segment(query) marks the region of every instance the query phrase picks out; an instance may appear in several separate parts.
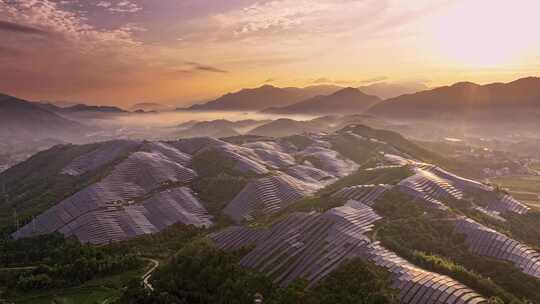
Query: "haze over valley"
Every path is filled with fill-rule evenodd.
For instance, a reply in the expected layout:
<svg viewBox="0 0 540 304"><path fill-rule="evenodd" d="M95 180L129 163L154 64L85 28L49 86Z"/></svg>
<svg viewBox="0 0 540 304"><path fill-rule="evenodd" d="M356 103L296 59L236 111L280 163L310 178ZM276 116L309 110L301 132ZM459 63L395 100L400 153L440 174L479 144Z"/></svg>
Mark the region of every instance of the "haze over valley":
<svg viewBox="0 0 540 304"><path fill-rule="evenodd" d="M407 304L540 304L540 38L537 26L538 1L303 0L157 1L0 0L0 267L0 304L95 304L211 304L218 303L297 304L400 303Z"/></svg>

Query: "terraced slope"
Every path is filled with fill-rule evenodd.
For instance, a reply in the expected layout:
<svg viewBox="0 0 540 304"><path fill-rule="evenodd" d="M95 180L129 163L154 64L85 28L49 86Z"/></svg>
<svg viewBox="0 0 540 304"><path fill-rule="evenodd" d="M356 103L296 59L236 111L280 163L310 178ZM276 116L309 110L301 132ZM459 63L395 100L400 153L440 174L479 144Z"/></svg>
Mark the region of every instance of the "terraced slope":
<svg viewBox="0 0 540 304"><path fill-rule="evenodd" d="M455 232L466 235L466 242L472 252L479 255L491 257L513 263L525 273L540 279L540 253L526 245L508 237L503 234L482 225L469 218L463 217L456 221Z"/></svg>
<svg viewBox="0 0 540 304"><path fill-rule="evenodd" d="M288 167L285 171L285 173L293 177L308 183L316 185L322 183L326 183L335 179L335 177L327 172L309 165L296 165Z"/></svg>
<svg viewBox="0 0 540 304"><path fill-rule="evenodd" d="M335 193L331 196L357 201L368 206L372 206L378 198L393 186L389 185L381 184L379 185L360 185L343 188Z"/></svg>
<svg viewBox="0 0 540 304"><path fill-rule="evenodd" d="M458 176L434 165L420 162L397 155L385 154L385 160L392 166L410 166L415 173L414 175L400 182L398 185L401 190L418 198L428 203L429 206L443 210L447 208L440 200L449 199L461 200L467 198L473 198L478 195L489 197L489 201L485 202L486 206L478 207L484 212L494 218L500 218L499 214L510 213L521 215L525 214L530 211L530 208L507 194L497 192L494 187L469 179Z"/></svg>
<svg viewBox="0 0 540 304"><path fill-rule="evenodd" d="M376 243L370 245L367 251L368 259L377 265L385 268L392 274L393 282L393 287L400 290L400 302L413 304L418 303L465 303L470 304L487 303L486 299L466 286L447 276L424 270L411 264L399 256Z"/></svg>
<svg viewBox="0 0 540 304"><path fill-rule="evenodd" d="M329 143L318 138L305 147L297 148L284 141L261 141L236 145L212 138L195 138L169 142L114 141L99 145L74 159L60 170L58 174L72 178L84 178L88 172L100 171L101 173L89 181L84 180L88 185L59 201L51 208L40 214L12 235L17 238L59 232L68 235L74 235L82 241L99 244L123 240L142 234L155 233L176 222L203 227L211 226L212 220L204 206L189 188L196 179L200 183L198 170L205 176L219 176L225 172L238 175L249 183L229 203L223 212L238 221L252 218L259 214L271 215L292 203L309 195L333 181L351 172L357 167L355 163L342 157L330 148ZM166 214L161 213L160 209L169 210ZM215 189L205 189L211 192Z"/></svg>
<svg viewBox="0 0 540 304"><path fill-rule="evenodd" d="M227 145L227 143L218 139L213 138L209 137L195 137L197 138L183 139L177 141L169 142L168 144L174 147L184 153L189 155L193 155L198 152L204 148Z"/></svg>
<svg viewBox="0 0 540 304"><path fill-rule="evenodd" d="M84 154L73 161L61 171L64 174L75 176L83 174L91 170L93 170L105 165L126 154L130 152L140 145L140 143L136 141L118 140L101 146L89 153Z"/></svg>
<svg viewBox="0 0 540 304"><path fill-rule="evenodd" d="M450 199L459 201L467 198L475 198L475 195L487 196L488 200L485 207L477 206L475 208L491 218L506 222L504 216L509 213L519 216L528 213L531 209L507 194L499 193L492 187L451 173L436 166L393 155L385 155L386 160L391 163L411 166L415 173L414 175L401 181L396 188L401 191L427 202L428 206L448 212L449 218L453 217L444 201ZM461 216L455 222L455 232L466 236L466 242L472 253L511 262L521 269L523 273L539 278L540 272L540 253L523 243L508 237L465 216ZM347 192L346 188L336 193Z"/></svg>
<svg viewBox="0 0 540 304"><path fill-rule="evenodd" d="M513 273L511 278L535 287L529 280L540 279L540 255L523 241L532 242L511 230L514 239L506 232L493 230L502 227L510 231L512 221L530 216L529 209L518 201L489 185L461 177L437 166L426 163L426 156L400 138L397 144L389 135L383 138L362 129L369 134L359 135L352 131L277 139L256 139L231 143L210 138L196 138L170 142L121 142L130 149L97 146L76 157L61 170L67 178L80 178L100 168L106 168L85 186L37 217L13 235L18 238L57 231L85 242L100 244L124 240L141 235L155 233L177 222L200 227L212 227L215 217L228 214L237 224L210 235L217 247L226 250L242 249L240 265L267 274L278 286L290 286L299 279L306 279L309 287L315 287L337 269L352 259L377 265L386 270L394 288L398 289L400 303L487 303L485 297L496 295L506 300L521 297L514 285L484 269L495 266ZM225 203L213 205L211 194L227 192ZM482 266L478 275L473 265L453 260L465 257ZM508 222L495 222L476 211L481 207L485 212ZM103 158L102 151L110 151L117 157ZM365 145L353 150L346 146L351 145ZM425 243L436 244L428 248L421 247ZM456 248L457 255L448 254ZM432 208L423 208L421 202ZM438 232L448 234L447 239Z"/></svg>
<svg viewBox="0 0 540 304"><path fill-rule="evenodd" d="M176 184L182 185L190 182L198 175L192 170L179 162L186 164L190 158L173 148L162 143L156 144L143 144L142 148L148 152L139 151L135 152L115 166L111 173L101 180L79 191L38 216L14 234L16 238L59 232L68 235L74 235L82 241L99 244L126 239L137 235L156 232L171 224L178 222L200 226L209 226L212 222L203 207L187 188L173 188L171 193L166 192L156 193L161 199L157 201L155 192ZM104 147L82 156L72 162L61 172L80 173L104 161L100 154L104 151L116 150L110 147ZM153 201L155 206L161 206L172 211L168 214L169 218L162 219L154 214L159 211L150 205ZM136 143L127 142L126 146L130 147ZM91 160L93 155L97 161L82 161ZM109 145L118 145L115 141Z"/></svg>
<svg viewBox="0 0 540 304"><path fill-rule="evenodd" d="M183 187L158 193L139 204L121 206L114 204L110 204L105 207L81 215L58 230L66 236L75 236L82 242L96 244L101 244L126 240L141 235L159 232L169 226L178 222L199 227L208 227L212 225L212 219L201 204L188 188Z"/></svg>
<svg viewBox="0 0 540 304"><path fill-rule="evenodd" d="M323 200L335 198L348 199L345 205L333 208L325 212L293 213L266 229L254 229L236 226L211 235L218 247L225 250L254 247L239 263L244 266L265 273L281 286L287 286L300 278L308 279L310 286L314 286L347 260L358 257L387 269L391 275L394 288L400 289L400 303L487 303L486 299L478 293L451 277L427 270L412 264L370 238L373 226L382 218L370 206L376 206L379 199L392 189L404 192L438 210L434 214L451 224L457 234L464 234L473 253L512 262L526 274L537 278L539 254L526 245L464 217L457 220L453 210L449 209L451 201L474 205L473 201L483 202L482 208L498 216L510 212L517 215L524 214L529 210L525 206L511 197L500 193L493 187L452 173L437 166L417 160L396 148L400 155L384 154L384 160L375 167L361 170L373 175L400 167L406 167L414 173L393 185L375 184L348 186L337 190ZM309 145L302 150L307 154L301 161L333 174L339 175L339 167L322 167L317 161L329 159L324 140L319 143L314 138L315 145ZM247 209L255 204L244 203ZM296 156L303 156L303 152L298 152ZM390 144L379 141L382 146ZM239 219L254 219L250 216ZM342 184L351 183L349 179ZM310 210L321 210L315 207Z"/></svg>
<svg viewBox="0 0 540 304"><path fill-rule="evenodd" d="M447 207L438 199L445 198L463 199L463 193L447 181L427 171L420 169L416 169L416 174L400 182L398 185L403 191L423 200L428 203L428 205L435 208L445 210Z"/></svg>
<svg viewBox="0 0 540 304"><path fill-rule="evenodd" d="M465 178L462 177L447 171L441 168L431 164L418 164L417 162L416 166L424 170L432 173L440 177L450 181L457 187L464 189L464 191L472 193L476 191L494 191L493 187L484 184L477 181Z"/></svg>
<svg viewBox="0 0 540 304"><path fill-rule="evenodd" d="M248 143L237 149L236 155L241 155L241 158L235 156L229 157L235 160L237 170L239 163L247 163L248 160L261 165L268 170L282 170L270 176L265 176L252 181L227 205L223 212L238 222L245 220L252 220L258 215L271 215L286 207L290 204L307 196L342 177L349 175L359 167L352 161L341 156L338 152L331 149L330 143L314 135L309 146L301 148L294 148L282 142ZM257 173L268 173L269 171Z"/></svg>
<svg viewBox="0 0 540 304"><path fill-rule="evenodd" d="M332 150L330 143L323 141L318 141L297 154L297 157L303 158L314 166L336 177L343 177L348 175L355 171L358 167L358 165L352 161L344 158L336 151Z"/></svg>
<svg viewBox="0 0 540 304"><path fill-rule="evenodd" d="M241 227L233 227L210 236L220 249L235 249L251 246L256 247L241 259L241 265L266 273L279 285L287 286L299 278L306 278L312 287L347 260L356 257L361 257L387 269L391 274L394 288L400 289L400 302L405 303L486 303L485 299L469 288L446 276L424 270L413 265L371 240L367 235L372 229L374 223L382 218L367 205L354 201L346 206L334 208L324 213L295 213L267 230L258 230Z"/></svg>
<svg viewBox="0 0 540 304"><path fill-rule="evenodd" d="M216 152L220 154L223 158L231 160L235 163L234 169L242 173L265 174L269 172L269 171L265 165L265 163L253 150L229 144L223 145L215 149Z"/></svg>
<svg viewBox="0 0 540 304"><path fill-rule="evenodd" d="M521 215L525 214L531 210L531 208L525 205L511 196L507 194L503 194L492 200L488 206L488 209L499 213L506 212L510 212L515 213Z"/></svg>
<svg viewBox="0 0 540 304"><path fill-rule="evenodd" d="M248 184L226 207L223 212L231 217L234 221L252 220L256 214L272 215L290 204L311 194L319 188L312 184L308 184L286 174L280 174L258 179Z"/></svg>

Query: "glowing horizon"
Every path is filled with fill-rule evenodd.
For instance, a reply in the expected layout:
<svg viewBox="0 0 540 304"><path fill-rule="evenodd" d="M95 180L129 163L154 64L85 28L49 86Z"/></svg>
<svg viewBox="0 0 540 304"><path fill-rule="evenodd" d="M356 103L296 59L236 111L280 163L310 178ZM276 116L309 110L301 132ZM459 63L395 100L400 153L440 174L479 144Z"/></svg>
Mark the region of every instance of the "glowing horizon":
<svg viewBox="0 0 540 304"><path fill-rule="evenodd" d="M233 0L220 2L205 0L115 0L103 1L55 0L0 0L0 34L4 42L0 49L0 92L35 100L60 100L126 106L141 102L156 102L178 105L207 100L227 92L269 84L281 87L332 84L357 87L379 82L413 82L435 87L461 81L471 81L476 83L507 82L523 77L540 75L540 31L536 30L535 16L540 9L540 2L532 0L507 1L425 0L404 1L390 0L275 0L271 1Z"/></svg>

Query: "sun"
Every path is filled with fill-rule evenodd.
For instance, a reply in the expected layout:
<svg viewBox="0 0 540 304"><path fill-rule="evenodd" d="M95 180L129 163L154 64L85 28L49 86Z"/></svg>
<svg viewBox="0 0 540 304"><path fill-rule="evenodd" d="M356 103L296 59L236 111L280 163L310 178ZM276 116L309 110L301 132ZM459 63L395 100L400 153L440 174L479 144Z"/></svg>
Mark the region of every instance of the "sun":
<svg viewBox="0 0 540 304"><path fill-rule="evenodd" d="M536 15L540 8L540 1L515 1L518 3L503 1L490 1L476 0L474 1L465 1L451 7L443 14L433 20L432 33L436 50L443 60L462 66L476 68L509 66L521 60L530 50L537 49L539 36L535 26Z"/></svg>

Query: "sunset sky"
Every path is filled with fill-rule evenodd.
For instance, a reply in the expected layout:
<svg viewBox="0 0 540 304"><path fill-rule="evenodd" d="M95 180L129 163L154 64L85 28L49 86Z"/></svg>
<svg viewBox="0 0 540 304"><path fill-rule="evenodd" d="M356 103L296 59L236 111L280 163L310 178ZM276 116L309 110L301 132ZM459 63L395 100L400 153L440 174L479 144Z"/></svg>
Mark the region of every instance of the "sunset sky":
<svg viewBox="0 0 540 304"><path fill-rule="evenodd" d="M235 0L0 0L0 92L36 100L62 100L126 106L137 102L190 103L209 99L230 91L267 84L279 86L305 86L324 83L331 83L347 86L359 86L377 82L421 82L432 87L465 80L481 83L512 80L525 76L540 76L540 31L538 27L539 0L504 1L500 0L278 0L269 1Z"/></svg>

